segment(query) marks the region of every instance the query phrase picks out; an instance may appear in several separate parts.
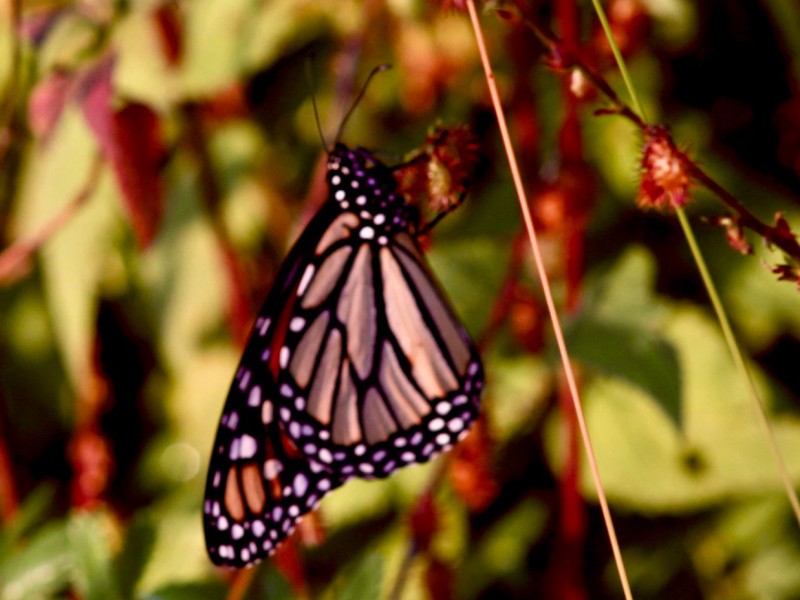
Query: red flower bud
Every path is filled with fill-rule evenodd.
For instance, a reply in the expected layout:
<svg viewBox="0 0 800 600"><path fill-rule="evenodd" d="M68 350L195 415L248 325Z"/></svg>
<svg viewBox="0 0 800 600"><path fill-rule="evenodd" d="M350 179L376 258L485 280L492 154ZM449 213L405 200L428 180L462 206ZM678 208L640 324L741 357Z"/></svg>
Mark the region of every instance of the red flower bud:
<svg viewBox="0 0 800 600"><path fill-rule="evenodd" d="M692 183L688 170L687 160L683 152L678 150L665 127L651 126L645 130L645 141L641 166L642 173L637 203L644 208L675 208L684 206L689 200L689 188Z"/></svg>

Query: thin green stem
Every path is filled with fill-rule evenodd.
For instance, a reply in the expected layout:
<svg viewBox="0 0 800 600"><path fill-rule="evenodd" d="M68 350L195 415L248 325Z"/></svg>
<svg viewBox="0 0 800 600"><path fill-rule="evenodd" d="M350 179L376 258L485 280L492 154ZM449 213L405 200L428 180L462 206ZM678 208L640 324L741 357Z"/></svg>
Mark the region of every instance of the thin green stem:
<svg viewBox="0 0 800 600"><path fill-rule="evenodd" d="M635 110L646 123L647 119L644 109L639 100L632 81L621 53L616 43L605 13L599 0L592 0L595 11L603 28L626 87L631 98Z"/></svg>
<svg viewBox="0 0 800 600"><path fill-rule="evenodd" d="M677 208L676 212L696 264L705 286L728 347L740 377L746 383L756 409L756 413L760 424L763 428L778 468L779 473L797 521L800 525L800 501L794 488L787 468L765 410L763 401L756 387L750 371L747 366L732 329L725 309L698 245L692 229L685 212L682 208Z"/></svg>
<svg viewBox="0 0 800 600"><path fill-rule="evenodd" d="M752 401L755 406L758 419L765 433L776 462L781 480L784 486L798 524L800 526L800 503L767 416L763 401L759 394L732 329L728 318L686 215L682 208L677 207L676 212L686 239L712 304L726 342L739 374L750 393ZM624 81L636 110L645 122L647 121L622 56L615 42L609 25L599 0L592 0L598 17L602 25ZM714 182L700 169L691 163L692 176L697 178L708 186L710 181L715 187L711 188L718 192L723 189ZM746 216L750 214L739 205L739 212Z"/></svg>

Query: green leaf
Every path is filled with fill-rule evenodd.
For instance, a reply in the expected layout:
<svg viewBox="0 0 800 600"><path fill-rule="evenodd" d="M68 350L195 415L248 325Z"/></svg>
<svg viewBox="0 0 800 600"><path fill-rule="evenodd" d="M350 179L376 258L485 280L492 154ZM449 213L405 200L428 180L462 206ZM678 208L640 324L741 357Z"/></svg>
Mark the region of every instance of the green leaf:
<svg viewBox="0 0 800 600"><path fill-rule="evenodd" d="M13 546L19 542L21 537L35 525L44 520L45 514L52 505L55 494L54 486L47 484L42 484L27 496L20 506L13 520L3 526L0 530L0 561L13 551Z"/></svg>
<svg viewBox="0 0 800 600"><path fill-rule="evenodd" d="M126 532L125 543L119 556L116 561L119 584L119 587L123 597L128 598L133 597L136 584L142 575L151 556L156 538L156 528L149 513L140 512L131 521Z"/></svg>
<svg viewBox="0 0 800 600"><path fill-rule="evenodd" d="M682 374L683 428L679 430L649 394L621 379L599 376L588 382L583 391L583 400L590 432L606 491L611 500L630 508L648 512L677 512L705 508L733 496L781 489L773 458L749 396L736 371L715 322L695 308L675 308L664 333L676 350ZM800 479L800 422L792 416L772 417L775 434L790 473L796 482ZM553 465L561 464L559 428L554 420L547 425L546 446ZM767 407L771 405L771 389L765 386L759 372L750 365ZM583 469L581 482L585 495L595 495L589 470Z"/></svg>
<svg viewBox="0 0 800 600"><path fill-rule="evenodd" d="M119 201L111 187L110 178L101 176L94 193L69 221L49 239L40 252L45 292L56 340L74 390L81 390L91 367L99 281L109 273L108 262L114 254L112 241L121 226ZM37 231L73 200L86 183L97 150L81 117L73 108L64 110L60 124L49 143L39 154L34 168L30 169L18 217L18 225L23 236Z"/></svg>
<svg viewBox="0 0 800 600"><path fill-rule="evenodd" d="M457 597L473 597L495 579L511 578L526 571L527 567L526 562L529 550L534 543L543 533L547 517L547 511L540 502L532 498L526 498L510 509L481 536L481 542L459 569L457 573L458 590Z"/></svg>
<svg viewBox="0 0 800 600"><path fill-rule="evenodd" d="M71 551L73 581L81 597L87 600L112 600L121 597L112 558L110 535L111 527L110 516L96 511L96 513L77 513L71 516L68 522L67 530Z"/></svg>
<svg viewBox="0 0 800 600"><path fill-rule="evenodd" d="M638 387L658 401L665 413L679 428L681 416L681 370L676 351L667 340L638 326L595 321L585 318L572 322L566 331L567 343L571 356L579 362L603 374L619 377Z"/></svg>
<svg viewBox="0 0 800 600"><path fill-rule="evenodd" d="M436 244L428 256L433 271L454 308L468 329L474 333L482 330L489 315L489 311L502 284L509 246L507 240L501 240L485 237L478 237L470 239L446 240Z"/></svg>
<svg viewBox="0 0 800 600"><path fill-rule="evenodd" d="M227 597L229 591L228 586L221 582L216 581L212 582L198 582L178 584L169 584L151 593L142 596L142 600L222 600ZM279 600L281 596L275 596L269 595L270 600Z"/></svg>
<svg viewBox="0 0 800 600"><path fill-rule="evenodd" d="M342 572L334 584L334 597L338 600L362 600L368 598L380 598L381 594L384 570L384 559L378 551L368 549L360 561Z"/></svg>
<svg viewBox="0 0 800 600"><path fill-rule="evenodd" d="M4 600L23 600L54 597L61 590L66 587L70 579L72 554L67 535L67 525L65 521L54 521L44 526L33 535L26 546L13 553L0 562L0 597Z"/></svg>
<svg viewBox="0 0 800 600"><path fill-rule="evenodd" d="M287 580L270 561L267 564L260 568L256 580L251 588L250 598L268 598L271 600L295 600L297 597L291 585Z"/></svg>

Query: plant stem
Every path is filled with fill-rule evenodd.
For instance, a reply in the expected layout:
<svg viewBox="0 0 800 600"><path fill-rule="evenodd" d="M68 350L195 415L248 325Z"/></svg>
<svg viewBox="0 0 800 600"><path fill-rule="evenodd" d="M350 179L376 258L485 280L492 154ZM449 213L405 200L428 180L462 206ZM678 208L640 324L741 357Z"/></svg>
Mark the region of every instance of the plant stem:
<svg viewBox="0 0 800 600"><path fill-rule="evenodd" d="M774 432L768 420L763 400L756 387L750 371L747 366L732 329L730 322L698 245L685 212L682 208L677 208L676 212L699 272L704 283L718 321L722 330L725 340L741 379L746 383L756 410L757 418L765 433L778 468L779 474L792 507L796 520L800 526L800 503L775 437Z"/></svg>
<svg viewBox="0 0 800 600"><path fill-rule="evenodd" d="M797 521L800 526L800 504L765 410L763 402L748 369L726 313L684 210L676 206L676 212L684 234L710 299L727 345L735 364L740 377L748 389L760 423L765 432L769 446L774 456L779 473ZM684 155L686 163L692 176L714 192L739 213L741 222L752 228L763 225L731 195ZM603 10L598 0L593 0L594 7L601 22L630 95L642 118L646 123L646 120L632 82L628 76L626 66L613 38ZM800 247L795 240L784 237L765 236L777 245L780 241Z"/></svg>
<svg viewBox="0 0 800 600"><path fill-rule="evenodd" d="M596 459L580 401L580 397L559 318L545 269L526 194L511 141L509 132L480 23L473 0L467 0L467 5L486 78L499 126L521 210L547 306L564 369L564 374L573 402L596 491L611 545L626 600L633 598L610 511L600 477Z"/></svg>

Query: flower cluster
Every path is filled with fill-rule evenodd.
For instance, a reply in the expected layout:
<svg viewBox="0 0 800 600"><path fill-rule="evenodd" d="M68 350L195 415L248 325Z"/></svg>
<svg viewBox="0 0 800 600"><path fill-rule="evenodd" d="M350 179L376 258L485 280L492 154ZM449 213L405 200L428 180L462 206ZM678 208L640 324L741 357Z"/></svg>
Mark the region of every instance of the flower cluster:
<svg viewBox="0 0 800 600"><path fill-rule="evenodd" d="M421 149L413 159L396 169L395 174L400 191L423 213L425 223L451 211L459 205L467 191L480 157L480 146L477 139L467 126L460 125L449 129L437 127L429 134Z"/></svg>
<svg viewBox="0 0 800 600"><path fill-rule="evenodd" d="M677 208L685 206L690 197L689 190L692 183L688 170L689 164L684 153L677 149L667 129L661 126L650 126L645 129L645 141L641 165L642 173L637 201L639 205L645 208Z"/></svg>

